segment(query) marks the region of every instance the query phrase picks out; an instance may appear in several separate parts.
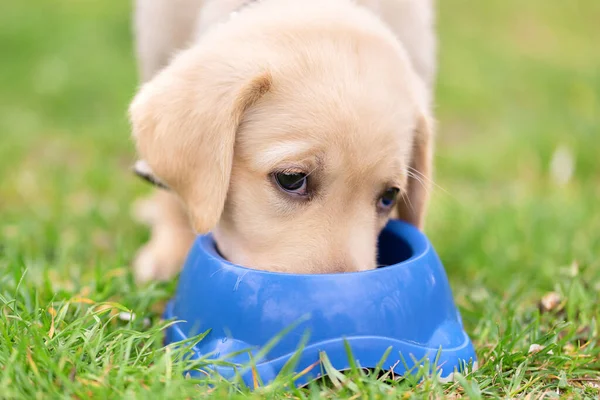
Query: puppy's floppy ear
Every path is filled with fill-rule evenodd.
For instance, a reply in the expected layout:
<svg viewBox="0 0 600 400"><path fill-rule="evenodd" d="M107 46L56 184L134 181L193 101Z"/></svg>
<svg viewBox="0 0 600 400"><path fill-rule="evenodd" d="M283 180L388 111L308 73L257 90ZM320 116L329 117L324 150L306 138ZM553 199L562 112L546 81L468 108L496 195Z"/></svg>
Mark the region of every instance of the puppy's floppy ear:
<svg viewBox="0 0 600 400"><path fill-rule="evenodd" d="M430 185L432 181L432 173L433 135L432 124L426 116L422 114L418 117L413 139L413 147L412 156L408 173L409 177L406 194L404 199L399 199L397 209L399 219L403 220L412 224L421 229L423 228L429 197Z"/></svg>
<svg viewBox="0 0 600 400"><path fill-rule="evenodd" d="M259 99L271 87L271 75L267 72L235 69L207 54L192 49L182 53L153 79L143 86L132 102L129 110L133 133L139 154L146 162L158 179L179 195L188 211L193 229L199 233L209 232L218 222L223 210L230 180L236 132L246 109Z"/></svg>

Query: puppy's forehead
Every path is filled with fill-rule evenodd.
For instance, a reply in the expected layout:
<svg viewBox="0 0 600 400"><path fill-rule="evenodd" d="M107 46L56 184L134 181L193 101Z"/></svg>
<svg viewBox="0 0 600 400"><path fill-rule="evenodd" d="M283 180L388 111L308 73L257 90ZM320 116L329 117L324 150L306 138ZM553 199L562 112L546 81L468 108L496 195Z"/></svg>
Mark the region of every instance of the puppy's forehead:
<svg viewBox="0 0 600 400"><path fill-rule="evenodd" d="M416 115L415 106L398 92L371 86L363 89L350 82L346 85L331 86L318 82L306 85L298 84L293 92L278 90L274 82L275 89L247 114L238 135L239 155L246 158L260 170L269 169L284 162L312 161L318 155L328 155L328 163L343 165L357 162L365 168L373 164L381 164L382 160L397 159L396 164L407 164L412 144Z"/></svg>
<svg viewBox="0 0 600 400"><path fill-rule="evenodd" d="M370 188L369 183L379 184L383 183L404 188L406 171L410 158L410 150L412 146L412 126L408 124L397 131L376 125L371 127L346 121L332 122L329 126L316 128L314 124L289 123L282 120L280 125L276 123L267 128L270 134L263 134L264 130L260 128L243 136L254 138L236 147L236 151L250 169L260 173L269 173L280 168L297 166L310 170L318 170L330 177L355 186L361 183L367 184L364 189ZM270 125L259 124L264 128Z"/></svg>
<svg viewBox="0 0 600 400"><path fill-rule="evenodd" d="M287 160L296 162L327 153L329 161L334 164L345 165L352 163L368 168L373 165L382 165L382 160L393 159L403 167L408 163L418 111L417 97L413 83L415 77L405 57L386 44L372 37L345 35L330 41L319 41L319 47L298 47L278 58L276 65L271 68L272 84L269 92L247 112L238 134L238 154L256 164L257 169L267 169Z"/></svg>

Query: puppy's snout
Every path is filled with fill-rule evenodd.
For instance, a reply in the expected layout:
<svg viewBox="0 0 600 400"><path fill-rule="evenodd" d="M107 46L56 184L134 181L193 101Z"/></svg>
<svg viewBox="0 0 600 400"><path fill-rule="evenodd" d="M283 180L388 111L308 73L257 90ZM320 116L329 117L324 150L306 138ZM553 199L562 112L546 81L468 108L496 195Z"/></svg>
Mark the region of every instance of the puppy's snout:
<svg viewBox="0 0 600 400"><path fill-rule="evenodd" d="M328 267L329 273L336 273L353 272L358 271L360 270L356 266L344 261L339 261L341 262L335 262Z"/></svg>
<svg viewBox="0 0 600 400"><path fill-rule="evenodd" d="M327 265L323 270L326 270L330 273L334 273L355 272L373 269L376 267L375 259L374 254L371 260L371 257L356 257L352 255L348 255L348 256L341 259L334 260Z"/></svg>
<svg viewBox="0 0 600 400"><path fill-rule="evenodd" d="M334 253L330 255L328 269L332 273L352 272L368 270L376 268L376 239L364 235L355 235L347 236L338 242L338 245L333 247Z"/></svg>
<svg viewBox="0 0 600 400"><path fill-rule="evenodd" d="M353 270L360 271L368 270L376 268L377 248L377 235L376 228L369 226L359 226L352 230L347 242L347 261L353 268Z"/></svg>

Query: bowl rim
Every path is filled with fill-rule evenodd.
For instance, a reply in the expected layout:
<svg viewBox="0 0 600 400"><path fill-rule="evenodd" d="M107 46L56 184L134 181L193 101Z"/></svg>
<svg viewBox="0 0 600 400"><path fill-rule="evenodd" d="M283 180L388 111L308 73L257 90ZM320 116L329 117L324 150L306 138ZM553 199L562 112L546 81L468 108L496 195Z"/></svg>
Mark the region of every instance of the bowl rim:
<svg viewBox="0 0 600 400"><path fill-rule="evenodd" d="M208 261L220 263L220 267L226 267L231 270L237 269L244 274L251 273L267 277L271 277L302 278L307 279L321 277L351 277L349 276L380 274L383 272L388 272L413 265L426 256L431 252L432 246L426 235L416 227L406 222L399 220L390 220L381 232L388 231L396 236L401 237L410 248L412 252L411 256L401 262L370 270L355 271L339 273L309 273L305 274L271 271L255 269L233 263L222 257L219 253L212 233L199 236L195 241L188 257L191 259L195 258L197 253L204 254Z"/></svg>

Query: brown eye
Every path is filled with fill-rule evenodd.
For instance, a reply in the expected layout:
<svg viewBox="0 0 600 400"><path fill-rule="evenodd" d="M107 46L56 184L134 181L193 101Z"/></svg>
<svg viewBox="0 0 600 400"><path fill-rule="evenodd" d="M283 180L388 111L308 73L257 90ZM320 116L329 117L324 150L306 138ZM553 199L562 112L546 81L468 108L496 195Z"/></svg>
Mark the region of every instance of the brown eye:
<svg viewBox="0 0 600 400"><path fill-rule="evenodd" d="M382 211L386 212L390 210L395 204L399 190L398 188L388 188L380 197L378 201L378 208Z"/></svg>
<svg viewBox="0 0 600 400"><path fill-rule="evenodd" d="M273 175L275 181L280 188L284 191L291 194L303 196L307 195L307 182L308 178L306 174L302 173L295 173L277 172Z"/></svg>

